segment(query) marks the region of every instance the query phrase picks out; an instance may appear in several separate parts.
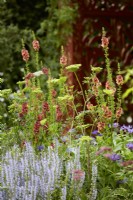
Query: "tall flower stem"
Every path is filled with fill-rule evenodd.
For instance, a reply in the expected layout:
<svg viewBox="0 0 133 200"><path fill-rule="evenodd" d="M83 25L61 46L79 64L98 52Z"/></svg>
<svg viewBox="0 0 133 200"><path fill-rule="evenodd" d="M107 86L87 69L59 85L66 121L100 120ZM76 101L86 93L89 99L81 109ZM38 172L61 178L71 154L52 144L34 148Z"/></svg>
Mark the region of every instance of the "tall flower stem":
<svg viewBox="0 0 133 200"><path fill-rule="evenodd" d="M82 92L84 103L84 109L85 107L85 102L86 102L83 90L82 86L76 73L75 71L74 74L78 83L80 88Z"/></svg>

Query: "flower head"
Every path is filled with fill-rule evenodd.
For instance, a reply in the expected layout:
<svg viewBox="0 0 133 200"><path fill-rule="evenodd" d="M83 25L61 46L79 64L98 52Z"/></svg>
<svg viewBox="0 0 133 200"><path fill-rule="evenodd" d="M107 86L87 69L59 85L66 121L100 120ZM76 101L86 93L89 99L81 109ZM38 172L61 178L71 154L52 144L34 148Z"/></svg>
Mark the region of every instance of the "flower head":
<svg viewBox="0 0 133 200"><path fill-rule="evenodd" d="M52 90L52 97L56 97L57 93L57 91L56 90Z"/></svg>
<svg viewBox="0 0 133 200"><path fill-rule="evenodd" d="M35 40L32 42L33 48L35 51L39 51L40 45L39 46L39 41L37 40Z"/></svg>
<svg viewBox="0 0 133 200"><path fill-rule="evenodd" d="M59 105L57 105L56 110L56 119L57 121L61 121L63 118L63 114Z"/></svg>
<svg viewBox="0 0 133 200"><path fill-rule="evenodd" d="M104 157L108 158L109 160L116 161L121 159L121 156L117 154L113 153L114 154L104 154Z"/></svg>
<svg viewBox="0 0 133 200"><path fill-rule="evenodd" d="M22 49L21 54L24 61L27 62L29 59L29 54L28 50L24 49Z"/></svg>
<svg viewBox="0 0 133 200"><path fill-rule="evenodd" d="M62 55L60 59L60 64L62 65L66 65L67 63L67 57L64 55Z"/></svg>
<svg viewBox="0 0 133 200"><path fill-rule="evenodd" d="M117 123L113 123L113 127L115 128L119 127L119 123L115 122Z"/></svg>
<svg viewBox="0 0 133 200"><path fill-rule="evenodd" d="M44 146L41 145L36 148L40 151L44 149Z"/></svg>
<svg viewBox="0 0 133 200"><path fill-rule="evenodd" d="M34 125L34 133L37 134L39 133L41 124L40 125L40 121L37 120Z"/></svg>
<svg viewBox="0 0 133 200"><path fill-rule="evenodd" d="M34 77L34 74L32 73L28 73L25 77L25 79L29 80L30 79Z"/></svg>
<svg viewBox="0 0 133 200"><path fill-rule="evenodd" d="M109 81L108 80L105 84L105 88L110 90L111 88Z"/></svg>
<svg viewBox="0 0 133 200"><path fill-rule="evenodd" d="M107 37L103 36L101 40L102 42L101 46L104 47L102 48L108 47L109 43L109 39Z"/></svg>
<svg viewBox="0 0 133 200"><path fill-rule="evenodd" d="M132 144L131 142L127 144L126 147L131 150L133 150L133 142Z"/></svg>
<svg viewBox="0 0 133 200"><path fill-rule="evenodd" d="M105 128L105 123L103 122L98 122L97 127L99 132Z"/></svg>
<svg viewBox="0 0 133 200"><path fill-rule="evenodd" d="M91 133L92 137L101 136L103 135L101 134L100 134L98 130L95 130Z"/></svg>
<svg viewBox="0 0 133 200"><path fill-rule="evenodd" d="M83 181L85 177L85 172L79 169L75 170L73 170L72 173L72 179L75 181Z"/></svg>
<svg viewBox="0 0 133 200"><path fill-rule="evenodd" d="M104 146L102 147L101 147L99 151L96 152L96 155L98 155L104 152L105 151L112 151L112 148L110 147Z"/></svg>
<svg viewBox="0 0 133 200"><path fill-rule="evenodd" d="M48 75L49 70L47 69L49 68L44 67L43 66L42 71L45 75Z"/></svg>
<svg viewBox="0 0 133 200"><path fill-rule="evenodd" d="M110 160L115 161L122 159L121 158L121 156L117 154L113 154L110 156Z"/></svg>
<svg viewBox="0 0 133 200"><path fill-rule="evenodd" d="M117 75L116 78L116 83L119 85L123 85L123 77L121 75Z"/></svg>
<svg viewBox="0 0 133 200"><path fill-rule="evenodd" d="M86 105L88 110L92 109L93 108L93 104L89 103L86 104L88 105Z"/></svg>
<svg viewBox="0 0 133 200"><path fill-rule="evenodd" d="M74 72L78 70L80 68L81 64L72 64L74 65L70 65L65 68L70 72Z"/></svg>
<svg viewBox="0 0 133 200"><path fill-rule="evenodd" d="M42 109L44 113L48 111L49 111L49 104L47 102L43 102L42 107Z"/></svg>
<svg viewBox="0 0 133 200"><path fill-rule="evenodd" d="M116 92L116 88L115 87L111 87L110 83L109 82L108 80L105 84L105 86L106 90L104 90L114 96L115 92Z"/></svg>
<svg viewBox="0 0 133 200"><path fill-rule="evenodd" d="M43 113L39 114L38 113L37 120L37 121L41 121L43 118Z"/></svg>
<svg viewBox="0 0 133 200"><path fill-rule="evenodd" d="M121 126L120 130L123 130L128 132L129 133L133 133L133 126L129 125L125 126L127 125L122 125L124 126Z"/></svg>
<svg viewBox="0 0 133 200"><path fill-rule="evenodd" d="M116 110L116 118L122 117L120 116L123 114L123 110L124 109L120 108Z"/></svg>
<svg viewBox="0 0 133 200"><path fill-rule="evenodd" d="M19 116L20 118L24 117L24 114L25 116L28 112L28 103L26 102L25 101L22 105L22 109L20 114L19 112Z"/></svg>
<svg viewBox="0 0 133 200"><path fill-rule="evenodd" d="M104 112L104 117L108 118L112 117L112 112L107 106L103 106L102 108Z"/></svg>
<svg viewBox="0 0 133 200"><path fill-rule="evenodd" d="M120 164L124 167L131 165L133 165L133 160L127 160L129 161L125 161Z"/></svg>
<svg viewBox="0 0 133 200"><path fill-rule="evenodd" d="M101 86L101 83L97 77L95 76L92 81L95 86L97 87Z"/></svg>

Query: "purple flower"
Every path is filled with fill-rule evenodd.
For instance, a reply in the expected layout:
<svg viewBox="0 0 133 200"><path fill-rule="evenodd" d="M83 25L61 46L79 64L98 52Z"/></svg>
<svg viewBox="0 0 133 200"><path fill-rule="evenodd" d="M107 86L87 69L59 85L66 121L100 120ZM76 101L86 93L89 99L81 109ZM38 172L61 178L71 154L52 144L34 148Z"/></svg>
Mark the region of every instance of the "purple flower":
<svg viewBox="0 0 133 200"><path fill-rule="evenodd" d="M119 123L113 123L113 127L115 128L119 127Z"/></svg>
<svg viewBox="0 0 133 200"><path fill-rule="evenodd" d="M112 154L110 157L110 158L112 161L116 161L121 159L121 156L117 154Z"/></svg>
<svg viewBox="0 0 133 200"><path fill-rule="evenodd" d="M131 150L133 150L133 142L132 144L131 142L127 144L126 147Z"/></svg>
<svg viewBox="0 0 133 200"><path fill-rule="evenodd" d="M128 126L124 125L122 126L121 126L120 130L126 131L130 133L133 133L133 126L131 125L126 125Z"/></svg>
<svg viewBox="0 0 133 200"><path fill-rule="evenodd" d="M93 135L97 135L99 133L98 130L94 130L92 133Z"/></svg>
<svg viewBox="0 0 133 200"><path fill-rule="evenodd" d="M40 151L44 149L44 146L41 145L36 148Z"/></svg>
<svg viewBox="0 0 133 200"><path fill-rule="evenodd" d="M98 130L95 130L91 133L93 137L100 136L102 136L102 134L100 134Z"/></svg>
<svg viewBox="0 0 133 200"><path fill-rule="evenodd" d="M109 127L118 128L119 127L119 123L112 123L114 124L109 124Z"/></svg>

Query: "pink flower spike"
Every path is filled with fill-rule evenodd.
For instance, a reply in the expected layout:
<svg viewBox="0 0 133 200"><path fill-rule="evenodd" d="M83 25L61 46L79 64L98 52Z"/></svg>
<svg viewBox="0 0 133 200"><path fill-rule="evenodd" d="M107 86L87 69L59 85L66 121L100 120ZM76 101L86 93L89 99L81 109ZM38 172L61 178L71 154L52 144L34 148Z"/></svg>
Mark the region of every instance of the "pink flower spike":
<svg viewBox="0 0 133 200"><path fill-rule="evenodd" d="M39 51L40 46L39 41L35 40L32 42L33 48L35 51Z"/></svg>
<svg viewBox="0 0 133 200"><path fill-rule="evenodd" d="M103 36L101 40L102 42L101 46L104 47L102 48L108 47L109 43L109 39L108 38Z"/></svg>
<svg viewBox="0 0 133 200"><path fill-rule="evenodd" d="M75 170L73 170L72 173L72 177L74 181L80 181L84 180L85 176L85 172L79 169Z"/></svg>
<svg viewBox="0 0 133 200"><path fill-rule="evenodd" d="M60 64L62 65L66 65L67 63L67 57L64 55L62 55L60 59Z"/></svg>
<svg viewBox="0 0 133 200"><path fill-rule="evenodd" d="M43 66L42 71L45 75L48 75L49 70L47 69L49 68L44 67Z"/></svg>
<svg viewBox="0 0 133 200"><path fill-rule="evenodd" d="M24 61L27 62L28 61L30 56L29 55L28 50L24 49L22 49L21 54Z"/></svg>
<svg viewBox="0 0 133 200"><path fill-rule="evenodd" d="M117 85L123 85L123 77L121 75L117 75L116 77L116 81Z"/></svg>

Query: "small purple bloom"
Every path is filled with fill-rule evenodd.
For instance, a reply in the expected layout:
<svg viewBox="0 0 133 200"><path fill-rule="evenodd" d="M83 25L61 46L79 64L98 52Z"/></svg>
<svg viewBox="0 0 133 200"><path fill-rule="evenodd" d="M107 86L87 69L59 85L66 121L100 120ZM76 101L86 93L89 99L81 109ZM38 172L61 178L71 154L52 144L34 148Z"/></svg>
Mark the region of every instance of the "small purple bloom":
<svg viewBox="0 0 133 200"><path fill-rule="evenodd" d="M94 130L92 133L92 135L97 135L99 133L98 130Z"/></svg>
<svg viewBox="0 0 133 200"><path fill-rule="evenodd" d="M36 148L40 151L44 149L44 146L41 145Z"/></svg>
<svg viewBox="0 0 133 200"><path fill-rule="evenodd" d="M133 142L132 144L131 142L127 144L126 147L131 150L133 150Z"/></svg>
<svg viewBox="0 0 133 200"><path fill-rule="evenodd" d="M109 124L109 127L118 128L119 127L119 123L112 123L114 124Z"/></svg>
<svg viewBox="0 0 133 200"><path fill-rule="evenodd" d="M121 156L117 154L112 154L110 157L111 160L114 161L122 159L121 158Z"/></svg>
<svg viewBox="0 0 133 200"><path fill-rule="evenodd" d="M133 126L131 125L126 125L128 126L124 125L122 126L121 126L120 130L127 131L129 133L133 133Z"/></svg>
<svg viewBox="0 0 133 200"><path fill-rule="evenodd" d="M113 123L113 127L115 128L119 127L119 123Z"/></svg>
<svg viewBox="0 0 133 200"><path fill-rule="evenodd" d="M131 130L129 127L128 131L131 135L133 132L133 127Z"/></svg>
<svg viewBox="0 0 133 200"><path fill-rule="evenodd" d="M103 135L99 133L98 130L95 130L92 132L92 136L95 136L93 137L97 136L101 136Z"/></svg>

